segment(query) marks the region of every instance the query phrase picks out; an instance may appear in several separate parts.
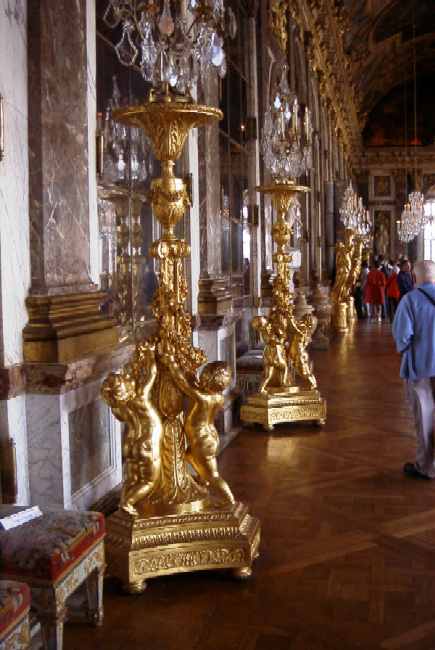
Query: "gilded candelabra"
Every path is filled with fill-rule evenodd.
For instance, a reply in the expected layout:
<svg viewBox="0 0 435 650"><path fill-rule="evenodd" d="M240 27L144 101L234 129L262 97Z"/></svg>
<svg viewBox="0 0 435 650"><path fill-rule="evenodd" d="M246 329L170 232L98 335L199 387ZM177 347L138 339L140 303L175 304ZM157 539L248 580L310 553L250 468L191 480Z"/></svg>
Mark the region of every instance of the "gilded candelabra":
<svg viewBox="0 0 435 650"><path fill-rule="evenodd" d="M364 208L362 197L358 196L350 182L344 193L342 205L340 209L340 216L345 228L344 241L336 244L336 279L331 294L333 306L332 323L335 330L341 333L346 333L351 325L356 319L356 314L353 295L354 290L360 275L364 253L364 248L368 245L373 227L370 212Z"/></svg>
<svg viewBox="0 0 435 650"><path fill-rule="evenodd" d="M295 318L292 292L290 290L290 267L291 257L287 251L291 236L291 226L287 219L287 215L292 208L298 192L307 192L308 188L294 183L281 181L258 189L262 192L271 196L276 218L272 235L277 248L273 258L276 274L273 284L272 306L268 317L255 317L251 325L259 332L264 343L264 377L258 394L248 397L247 403L241 408L241 419L247 423L259 422L268 430L272 430L275 424L284 422L313 421L323 424L326 419L326 403L320 395L307 349L316 325L315 319L310 313L299 320ZM306 384L305 389L291 382L292 371Z"/></svg>
<svg viewBox="0 0 435 650"><path fill-rule="evenodd" d="M203 351L192 346L191 318L184 308L188 290L183 266L190 252L188 244L175 236L174 229L190 202L183 180L175 177L173 168L182 151L189 130L221 118L220 110L175 99L168 94L153 96L143 105L116 110L114 118L129 125L142 128L150 138L155 156L161 163L161 176L151 183L150 198L154 214L162 226L162 237L151 246L151 255L158 261L159 285L152 307L158 326L156 336L137 345L134 357L120 372L109 375L103 385L102 393L117 418L124 423L123 449L124 463L124 479L119 510L108 519L107 547L111 574L121 578L129 592L142 592L148 578L174 573L210 569L231 568L240 578L250 575L252 562L258 553L260 530L259 522L248 514L248 507L235 501L229 486L219 474L216 457L219 441L213 419L224 404L223 391L230 385L231 375L226 365L220 362L208 363L197 373L207 360ZM187 398L189 405L186 414L183 407Z"/></svg>

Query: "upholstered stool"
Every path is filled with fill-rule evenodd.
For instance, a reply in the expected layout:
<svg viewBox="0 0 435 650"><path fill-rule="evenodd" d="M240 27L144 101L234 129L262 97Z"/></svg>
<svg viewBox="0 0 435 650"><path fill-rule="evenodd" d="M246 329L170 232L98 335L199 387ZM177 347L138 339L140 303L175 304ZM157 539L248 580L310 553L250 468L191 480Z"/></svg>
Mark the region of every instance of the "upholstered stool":
<svg viewBox="0 0 435 650"><path fill-rule="evenodd" d="M40 621L45 647L61 649L63 638L63 626L67 611L66 602L68 598L81 585L86 582L88 601L88 617L96 626L103 622L103 578L105 567L104 542L105 526L103 514L87 512L43 510L43 516L8 531L0 531L0 576L24 581L31 587L32 607ZM19 511L25 508L0 506L0 517Z"/></svg>
<svg viewBox="0 0 435 650"><path fill-rule="evenodd" d="M0 581L0 650L24 650L29 648L30 638L29 620L30 598L30 588L25 584L13 581Z"/></svg>

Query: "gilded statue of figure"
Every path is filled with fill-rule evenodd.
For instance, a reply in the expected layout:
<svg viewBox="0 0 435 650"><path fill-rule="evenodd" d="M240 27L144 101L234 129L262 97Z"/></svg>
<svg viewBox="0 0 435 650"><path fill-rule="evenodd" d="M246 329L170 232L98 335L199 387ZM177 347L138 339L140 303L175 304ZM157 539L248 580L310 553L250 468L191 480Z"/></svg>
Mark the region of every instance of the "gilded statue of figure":
<svg viewBox="0 0 435 650"><path fill-rule="evenodd" d="M307 314L300 320L293 319L292 324L293 334L288 351L289 359L297 374L308 381L310 388L313 390L317 388L317 381L313 373L308 353L306 349L311 340L312 334L314 327L314 319L311 314Z"/></svg>
<svg viewBox="0 0 435 650"><path fill-rule="evenodd" d="M361 237L357 237L355 241L353 249L352 256L351 270L349 274L348 285L348 291L350 295L353 292L361 272L362 262L364 243Z"/></svg>
<svg viewBox="0 0 435 650"><path fill-rule="evenodd" d="M257 316L252 321L253 328L258 331L265 345L263 354L264 366L264 378L259 390L260 393L267 393L269 388L284 388L290 385L289 378L289 370L286 355L285 345L282 337L277 336L272 325L266 317L262 316Z"/></svg>
<svg viewBox="0 0 435 650"><path fill-rule="evenodd" d="M231 383L231 373L227 365L222 362L212 362L205 365L198 379L188 381L183 371L177 363L174 354L162 354L161 361L166 367L178 389L191 399L184 426L187 442L186 458L198 475L223 504L233 504L235 500L230 488L219 473L216 457L219 445L219 436L214 423L216 415L224 407L224 397L222 393Z"/></svg>
<svg viewBox="0 0 435 650"><path fill-rule="evenodd" d="M354 233L348 228L345 233L345 238L344 242L338 242L336 246L336 277L334 286L332 290L332 298L335 303L346 302L348 298L349 291L348 286L349 278L352 268L352 263L354 247Z"/></svg>
<svg viewBox="0 0 435 650"><path fill-rule="evenodd" d="M120 507L132 515L138 515L136 505L151 494L160 475L160 448L162 436L162 424L159 414L152 402L151 393L157 374L154 345L147 342L138 346L133 364L129 364L119 373L111 373L104 382L102 388L102 395L111 408L116 418L126 425L123 438L124 478Z"/></svg>

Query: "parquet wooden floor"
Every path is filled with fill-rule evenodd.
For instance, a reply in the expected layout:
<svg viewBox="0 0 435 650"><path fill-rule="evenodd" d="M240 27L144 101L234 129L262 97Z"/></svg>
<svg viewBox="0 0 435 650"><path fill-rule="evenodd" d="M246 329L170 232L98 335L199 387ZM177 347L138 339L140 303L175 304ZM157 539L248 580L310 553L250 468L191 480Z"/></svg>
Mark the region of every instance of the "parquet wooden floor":
<svg viewBox="0 0 435 650"><path fill-rule="evenodd" d="M257 429L245 430L221 456L221 469L238 498L250 503L252 512L262 519L263 540L253 579L241 584L225 574L211 573L170 577L153 581L142 596L122 596L115 585L107 581L105 600L106 622L100 631L67 624L65 650L92 648L96 650L172 650L188 648L194 650L435 650L435 482L409 480L402 475L402 463L415 457L413 427L398 374L399 360L395 354L388 326L360 325L354 333L334 343L328 352L315 353L316 370L329 407L328 423L323 430L304 425L278 428L272 436Z"/></svg>

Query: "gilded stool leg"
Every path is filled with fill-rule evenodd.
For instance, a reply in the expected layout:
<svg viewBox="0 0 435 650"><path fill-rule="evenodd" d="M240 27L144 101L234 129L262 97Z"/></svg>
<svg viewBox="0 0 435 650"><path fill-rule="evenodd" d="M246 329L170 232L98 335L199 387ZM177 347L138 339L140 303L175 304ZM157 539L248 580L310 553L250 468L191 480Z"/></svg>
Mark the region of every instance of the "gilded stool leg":
<svg viewBox="0 0 435 650"><path fill-rule="evenodd" d="M88 602L88 616L90 621L96 626L102 626L104 617L103 598L104 567L94 570L86 580L86 586Z"/></svg>

